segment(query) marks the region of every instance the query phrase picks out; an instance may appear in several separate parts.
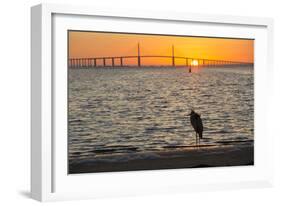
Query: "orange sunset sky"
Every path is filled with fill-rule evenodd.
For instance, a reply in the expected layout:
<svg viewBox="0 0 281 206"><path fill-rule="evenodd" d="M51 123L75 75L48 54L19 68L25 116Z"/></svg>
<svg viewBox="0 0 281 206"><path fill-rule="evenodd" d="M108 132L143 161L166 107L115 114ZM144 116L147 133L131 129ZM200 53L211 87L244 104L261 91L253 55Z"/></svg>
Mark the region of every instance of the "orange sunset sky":
<svg viewBox="0 0 281 206"><path fill-rule="evenodd" d="M181 56L206 59L213 59L233 61L248 62L253 63L254 59L254 40L242 39L213 38L203 37L175 36L152 35L134 34L114 33L69 31L69 58L92 58L96 57L137 55L137 44L140 43L140 55L172 55L172 45L174 45L175 51L175 56ZM161 58L148 58L142 60L142 64L168 64L170 60ZM135 59L131 59L127 64L134 64ZM176 60L178 64L182 60Z"/></svg>

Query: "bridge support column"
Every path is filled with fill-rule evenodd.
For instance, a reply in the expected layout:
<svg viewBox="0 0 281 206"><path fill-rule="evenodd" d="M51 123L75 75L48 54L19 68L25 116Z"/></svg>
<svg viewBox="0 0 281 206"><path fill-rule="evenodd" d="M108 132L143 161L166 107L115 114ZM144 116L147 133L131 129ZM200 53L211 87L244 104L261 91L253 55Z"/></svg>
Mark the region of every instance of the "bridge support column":
<svg viewBox="0 0 281 206"><path fill-rule="evenodd" d="M115 65L114 62L114 58L112 58L112 67L116 66Z"/></svg>
<svg viewBox="0 0 281 206"><path fill-rule="evenodd" d="M142 66L141 65L141 59L139 55L138 57L138 67Z"/></svg>
<svg viewBox="0 0 281 206"><path fill-rule="evenodd" d="M123 65L123 59L124 58L120 57L120 62L121 68Z"/></svg>
<svg viewBox="0 0 281 206"><path fill-rule="evenodd" d="M103 65L105 68L106 64L106 60L107 59L103 58Z"/></svg>

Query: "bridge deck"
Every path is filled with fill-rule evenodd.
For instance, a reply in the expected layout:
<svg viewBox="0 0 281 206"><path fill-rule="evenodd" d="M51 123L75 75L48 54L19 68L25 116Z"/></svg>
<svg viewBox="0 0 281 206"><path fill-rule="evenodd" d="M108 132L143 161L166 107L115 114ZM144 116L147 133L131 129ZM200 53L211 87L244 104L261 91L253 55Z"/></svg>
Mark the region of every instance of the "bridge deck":
<svg viewBox="0 0 281 206"><path fill-rule="evenodd" d="M197 62L199 67L200 66L211 67L216 66L237 65L252 65L252 63L246 62L230 61L224 60L204 59L191 57L175 56L148 55L144 55L140 56L113 56L86 58L70 58L68 62L68 64L70 68L91 67L116 67L133 66L130 64L125 64L124 61L126 59L130 59L134 58L137 60L137 64L135 66L141 67L150 66L142 64L142 60L146 58L166 58L171 59L171 65L158 65L161 66L171 66L175 67L184 66L188 66L188 67L193 65L193 61ZM185 63L176 65L176 61L174 61L178 59L179 60L185 60ZM111 60L110 64L107 63L107 60ZM101 62L99 61L102 60ZM117 62L118 59L118 64Z"/></svg>

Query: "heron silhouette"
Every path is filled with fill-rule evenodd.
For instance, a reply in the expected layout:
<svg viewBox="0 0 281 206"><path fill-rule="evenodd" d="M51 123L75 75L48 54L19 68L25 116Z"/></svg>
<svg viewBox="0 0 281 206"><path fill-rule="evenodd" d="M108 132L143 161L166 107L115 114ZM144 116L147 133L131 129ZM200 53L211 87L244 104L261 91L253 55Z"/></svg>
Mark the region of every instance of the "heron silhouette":
<svg viewBox="0 0 281 206"><path fill-rule="evenodd" d="M200 115L193 110L191 110L190 116L190 120L191 124L194 129L196 133L196 145L198 145L198 142L200 146L200 139L203 139L203 125Z"/></svg>

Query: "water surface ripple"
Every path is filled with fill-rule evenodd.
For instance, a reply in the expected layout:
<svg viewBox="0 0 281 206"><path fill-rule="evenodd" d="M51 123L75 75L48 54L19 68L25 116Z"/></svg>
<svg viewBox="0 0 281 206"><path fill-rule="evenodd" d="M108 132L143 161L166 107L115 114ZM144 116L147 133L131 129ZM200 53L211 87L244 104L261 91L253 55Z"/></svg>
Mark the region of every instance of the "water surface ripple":
<svg viewBox="0 0 281 206"><path fill-rule="evenodd" d="M200 113L204 124L204 139L200 144L225 146L231 144L243 144L253 141L254 103L254 88L253 68L248 67L234 68L204 68L189 74L187 69L179 68L157 68L135 69L131 68L117 69L69 69L69 100L68 123L69 149L69 161L76 161L94 158L109 154L130 154L139 152L150 153L172 149L176 149L195 144L195 134L187 116L191 108Z"/></svg>

